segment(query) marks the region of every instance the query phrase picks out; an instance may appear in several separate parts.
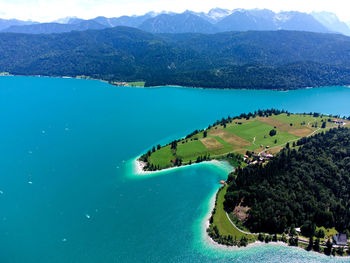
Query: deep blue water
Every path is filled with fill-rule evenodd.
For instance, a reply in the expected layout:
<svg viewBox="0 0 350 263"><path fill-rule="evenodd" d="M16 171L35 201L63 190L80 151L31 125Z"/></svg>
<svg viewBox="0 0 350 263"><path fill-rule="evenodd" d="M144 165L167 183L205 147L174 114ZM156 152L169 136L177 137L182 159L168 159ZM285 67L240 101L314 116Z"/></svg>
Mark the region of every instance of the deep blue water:
<svg viewBox="0 0 350 263"><path fill-rule="evenodd" d="M14 77L0 77L0 263L83 262L305 262L329 261L330 258L298 249L277 245L254 246L244 249L226 249L216 247L207 242L204 230L205 218L210 209L210 201L218 188L218 182L227 176L228 167L203 164L163 173L156 176L137 176L133 174L132 160L141 153L152 146L187 134L195 129L204 127L218 119L262 108L286 109L293 112L319 112L333 114L350 115L350 87L332 87L285 92L237 90L211 90L176 88L128 88L114 87L100 81L49 78Z"/></svg>

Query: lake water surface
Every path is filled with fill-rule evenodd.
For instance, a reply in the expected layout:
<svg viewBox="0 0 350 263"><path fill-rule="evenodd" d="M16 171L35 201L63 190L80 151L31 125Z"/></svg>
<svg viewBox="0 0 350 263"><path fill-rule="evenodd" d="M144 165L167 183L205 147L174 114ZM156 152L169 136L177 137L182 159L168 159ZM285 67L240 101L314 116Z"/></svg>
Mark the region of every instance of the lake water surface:
<svg viewBox="0 0 350 263"><path fill-rule="evenodd" d="M284 109L294 112L319 112L327 114L350 115L350 87L333 87L292 91L209 90L165 87L161 88L129 88L115 87L99 81L51 78L17 77L0 77L0 262L5 263L116 262L328 262L332 258L280 245L262 245L241 249L227 249L214 246L208 242L204 229L212 198L219 186L219 180L225 179L230 168L224 164L217 166L205 163L167 172L154 176L138 176L133 174L132 161L140 154L154 145L184 136L196 129L205 127L218 119L260 109L273 108ZM333 260L339 262L349 259Z"/></svg>

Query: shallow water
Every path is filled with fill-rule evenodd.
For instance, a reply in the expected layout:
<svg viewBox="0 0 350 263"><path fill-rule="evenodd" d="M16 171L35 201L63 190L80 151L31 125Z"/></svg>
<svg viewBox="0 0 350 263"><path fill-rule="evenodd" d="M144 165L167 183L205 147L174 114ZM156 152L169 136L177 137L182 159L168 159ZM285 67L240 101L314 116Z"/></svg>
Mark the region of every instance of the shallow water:
<svg viewBox="0 0 350 263"><path fill-rule="evenodd" d="M244 262L311 262L330 261L329 257L279 245L266 245L254 246L244 249L225 249L214 246L208 242L204 230L205 218L210 210L210 202L219 186L218 182L226 177L229 167L202 164L162 173L156 176L137 176L133 174L132 163L135 157L154 145L182 136L196 129L205 127L218 119L262 108L286 109L293 112L319 112L333 114L350 115L350 89L345 87L333 87L285 92L237 90L211 90L176 88L128 88L114 87L100 81L50 78L14 77L0 77L0 259L0 263L35 262Z"/></svg>

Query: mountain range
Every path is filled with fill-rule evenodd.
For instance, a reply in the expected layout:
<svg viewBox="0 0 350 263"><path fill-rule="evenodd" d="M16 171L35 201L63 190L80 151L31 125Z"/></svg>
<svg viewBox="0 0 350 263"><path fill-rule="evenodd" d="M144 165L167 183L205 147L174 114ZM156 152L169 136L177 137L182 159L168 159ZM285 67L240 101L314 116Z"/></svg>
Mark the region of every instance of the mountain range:
<svg viewBox="0 0 350 263"><path fill-rule="evenodd" d="M109 28L117 26L125 26L138 28L151 33L204 33L208 34L231 31L244 31L253 30L257 31L288 30L305 31L323 33L340 33L346 35L350 35L350 30L349 25L339 20L335 14L327 12L313 12L310 14L292 11L276 13L270 10L264 9L254 9L250 10L240 9L231 10L216 8L211 10L207 13L201 12L186 11L180 14L176 13L166 12L158 13L152 12L139 16L124 16L111 18L107 18L102 16L87 20L81 19L76 17L63 19L50 23L44 23L28 22L16 20L0 20L0 31L7 32L37 34L46 34L67 32L74 31L83 31L89 29L98 29Z"/></svg>
<svg viewBox="0 0 350 263"><path fill-rule="evenodd" d="M54 34L26 34L0 33L0 71L20 75L68 76L74 77L82 75L110 81L133 81L142 80L146 82L146 86L169 85L220 88L290 89L321 86L350 85L350 38L339 34L329 34L282 30L269 31L228 32L212 34L185 33L179 34L154 34L130 27L118 26L100 30L74 31L68 33Z"/></svg>
<svg viewBox="0 0 350 263"><path fill-rule="evenodd" d="M8 19L10 20L2 19L0 17L0 31L1 31L8 28L12 26L21 26L35 24L38 22L27 21L23 21L15 19Z"/></svg>

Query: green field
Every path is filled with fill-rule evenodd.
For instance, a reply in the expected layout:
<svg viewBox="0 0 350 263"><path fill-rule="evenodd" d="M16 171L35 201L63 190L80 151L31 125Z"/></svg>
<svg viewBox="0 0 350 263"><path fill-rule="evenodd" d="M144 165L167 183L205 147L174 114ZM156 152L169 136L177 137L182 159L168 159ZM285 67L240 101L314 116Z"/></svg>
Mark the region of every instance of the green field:
<svg viewBox="0 0 350 263"><path fill-rule="evenodd" d="M226 185L218 192L217 199L217 203L216 207L215 212L213 215L213 226L217 227L220 233L220 235L227 236L231 235L232 237L236 237L238 240L242 238L242 236L246 236L249 240L255 240L255 236L253 235L247 235L241 232L235 228L233 226L227 217L223 204L225 195L227 190L228 185Z"/></svg>
<svg viewBox="0 0 350 263"><path fill-rule="evenodd" d="M213 159L226 154L234 152L245 154L247 150L258 154L263 151L273 154L277 152L288 142L292 143L302 137L309 136L315 133L320 132L339 125L329 122L330 117L326 116L317 116L309 114L291 114L281 113L283 114L273 115L266 117L243 118L239 119L232 119L224 125L222 123L218 124L194 134L186 139L181 139L177 141L177 145L175 149L171 149L170 145L166 145L151 153L147 160L148 164L161 169L172 167L175 159L181 159L182 164L194 163L199 157L207 156L207 159ZM271 130L276 130L276 135L272 136L269 134ZM326 129L321 128L323 120L326 122Z"/></svg>
<svg viewBox="0 0 350 263"><path fill-rule="evenodd" d="M115 81L111 81L110 84L117 86L123 87L127 86L125 87L143 87L145 86L145 82L141 81L133 82L129 82Z"/></svg>
<svg viewBox="0 0 350 263"><path fill-rule="evenodd" d="M140 81L138 82L127 82L126 86L135 87L144 87L145 86L145 82Z"/></svg>

